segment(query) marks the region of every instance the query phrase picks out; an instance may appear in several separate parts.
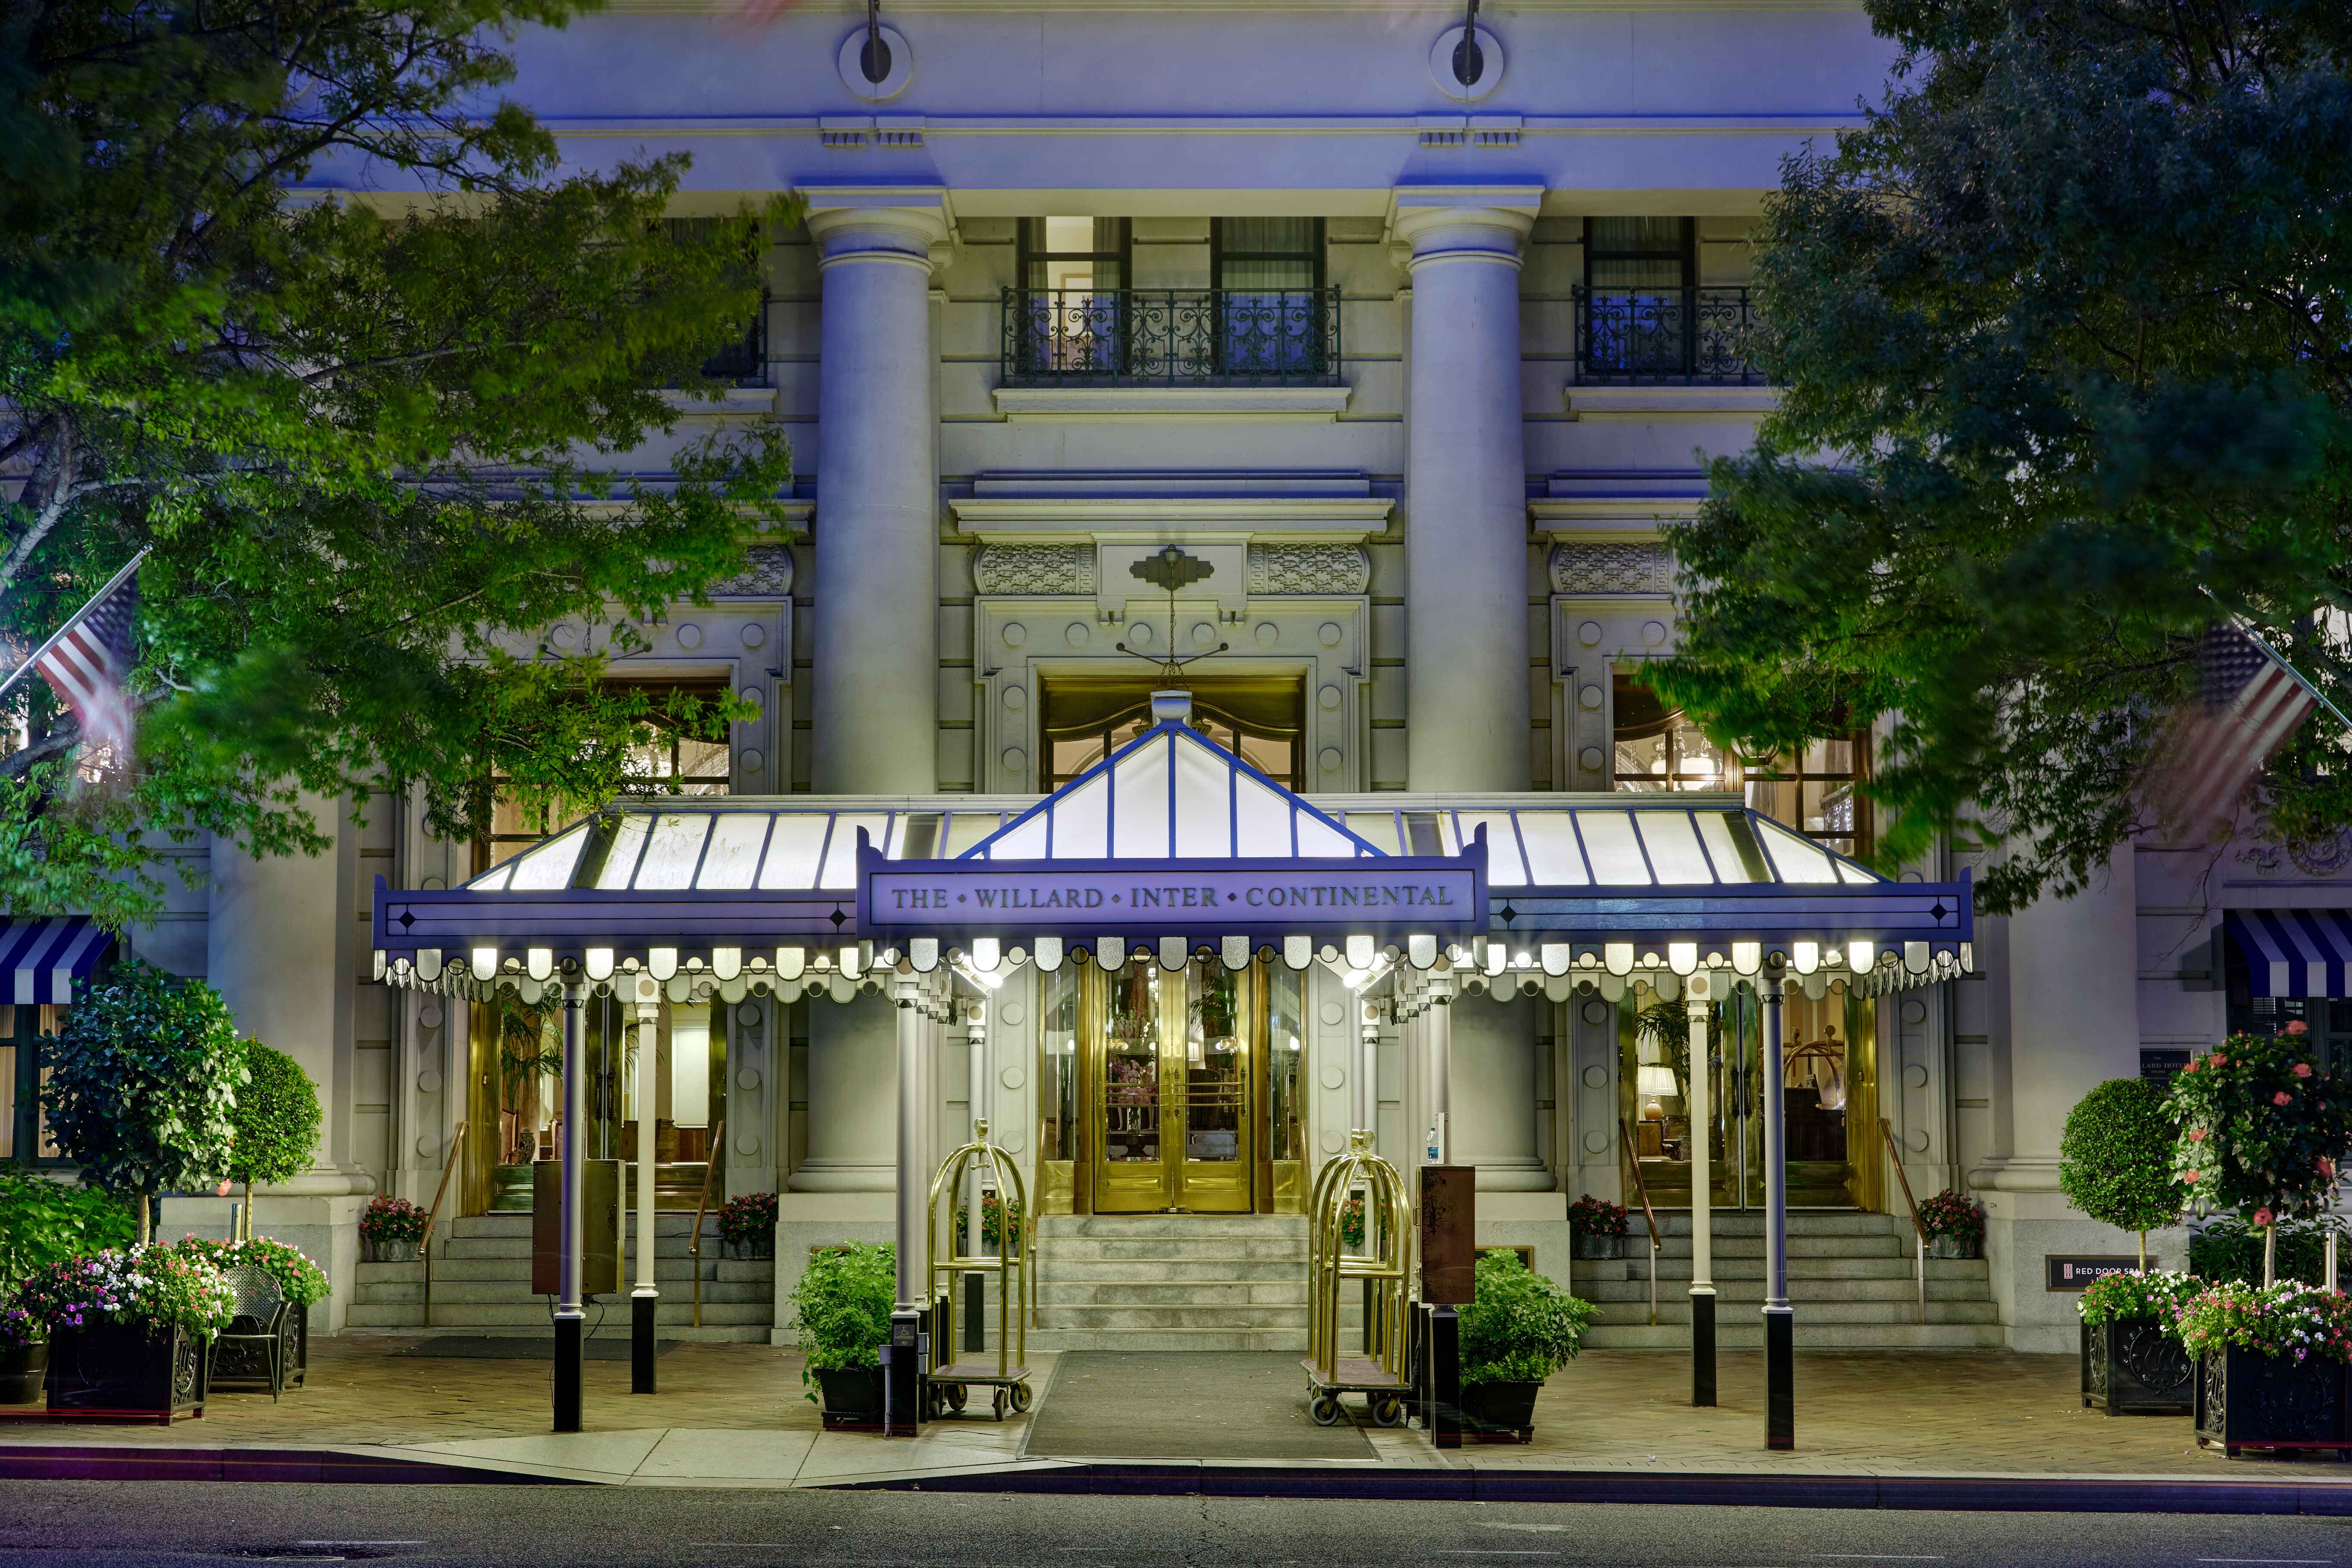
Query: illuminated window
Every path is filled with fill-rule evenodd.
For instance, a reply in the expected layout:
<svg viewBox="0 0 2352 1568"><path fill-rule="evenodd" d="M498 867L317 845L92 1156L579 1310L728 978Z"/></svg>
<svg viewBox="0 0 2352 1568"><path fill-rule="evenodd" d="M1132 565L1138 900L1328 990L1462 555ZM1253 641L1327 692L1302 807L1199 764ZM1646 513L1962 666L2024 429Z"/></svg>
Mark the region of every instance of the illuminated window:
<svg viewBox="0 0 2352 1568"><path fill-rule="evenodd" d="M1192 728L1286 788L1304 790L1303 681L1296 679L1228 679L1193 681ZM1044 689L1044 736L1041 788L1051 792L1151 727L1149 695L1160 683L1150 678L1107 679L1076 678L1045 682Z"/></svg>
<svg viewBox="0 0 2352 1568"><path fill-rule="evenodd" d="M625 794L652 795L726 795L731 781L731 744L722 725L716 739L705 739L662 714L678 697L708 703L721 695L721 687L626 688L646 692L656 715L643 721L623 763ZM495 796L488 833L477 842L476 874L484 871L592 814L602 803L530 806L510 794L506 778L493 776Z"/></svg>
<svg viewBox="0 0 2352 1568"><path fill-rule="evenodd" d="M1714 744L1679 709L1667 710L1655 693L1631 674L1618 673L1612 680L1615 708L1612 783L1614 789L1630 792L1738 791L1754 809L1842 854L1859 857L1869 853L1872 828L1868 803L1860 787L1868 776L1868 732L1809 742L1796 753L1745 758Z"/></svg>

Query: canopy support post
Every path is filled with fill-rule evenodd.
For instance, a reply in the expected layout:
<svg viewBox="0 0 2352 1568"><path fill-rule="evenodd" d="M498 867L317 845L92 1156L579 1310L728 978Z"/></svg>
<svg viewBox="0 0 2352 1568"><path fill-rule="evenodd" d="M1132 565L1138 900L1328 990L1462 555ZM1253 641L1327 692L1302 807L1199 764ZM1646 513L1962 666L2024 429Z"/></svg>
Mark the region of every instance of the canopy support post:
<svg viewBox="0 0 2352 1568"><path fill-rule="evenodd" d="M1793 1449L1793 1311L1788 1294L1782 1018L1782 983L1776 973L1769 972L1759 979L1762 1047L1761 1086L1764 1114L1767 1299L1763 1309L1767 1363L1767 1448L1778 1450Z"/></svg>
<svg viewBox="0 0 2352 1568"><path fill-rule="evenodd" d="M1691 1218L1694 1274L1690 1292L1692 1335L1692 1402L1695 1407L1711 1407L1717 1405L1716 1313L1717 1293L1711 1276L1711 1201L1710 1180L1711 1094L1708 1016L1713 977L1703 969L1684 980L1690 1066L1688 1109L1692 1139Z"/></svg>
<svg viewBox="0 0 2352 1568"><path fill-rule="evenodd" d="M558 1303L554 1315L553 1431L573 1434L583 1430L583 1369L584 1315L583 1298L584 1233L583 1152L586 1096L584 1053L584 1005L589 987L575 979L562 983L563 1032L561 1064L564 1110L561 1143L562 1231Z"/></svg>
<svg viewBox="0 0 2352 1568"><path fill-rule="evenodd" d="M1451 976L1433 981L1427 1019L1428 1057L1431 1082L1433 1134L1430 1163L1442 1165L1452 1163L1450 1127L1451 1005L1454 995Z"/></svg>
<svg viewBox="0 0 2352 1568"><path fill-rule="evenodd" d="M896 1300L888 1342L882 1350L885 1389L884 1436L910 1437L918 1434L921 1342L927 1309L928 1184L922 1160L923 1043L926 1032L921 981L912 973L891 975L888 989L896 1009Z"/></svg>
<svg viewBox="0 0 2352 1568"><path fill-rule="evenodd" d="M635 1140L636 1252L635 1285L632 1293L632 1394L653 1394L657 1391L656 1333L659 1295L656 1279L656 1115L658 1090L657 1057L658 984L648 974L639 973L635 980L636 1135Z"/></svg>

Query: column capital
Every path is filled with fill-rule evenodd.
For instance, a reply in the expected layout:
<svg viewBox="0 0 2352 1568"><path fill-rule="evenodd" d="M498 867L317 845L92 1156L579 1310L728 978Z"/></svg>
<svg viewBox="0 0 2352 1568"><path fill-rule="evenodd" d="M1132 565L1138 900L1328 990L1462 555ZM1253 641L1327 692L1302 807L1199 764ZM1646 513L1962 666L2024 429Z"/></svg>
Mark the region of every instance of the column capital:
<svg viewBox="0 0 2352 1568"><path fill-rule="evenodd" d="M819 246L822 268L846 259L921 258L928 264L933 250L950 242L956 228L948 190L940 186L843 185L803 188L808 204L806 224Z"/></svg>
<svg viewBox="0 0 2352 1568"><path fill-rule="evenodd" d="M1530 232L1544 193L1539 185L1442 185L1398 186L1391 190L1387 226L1389 240L1410 247L1412 267L1434 258L1494 259L1517 264L1519 245Z"/></svg>

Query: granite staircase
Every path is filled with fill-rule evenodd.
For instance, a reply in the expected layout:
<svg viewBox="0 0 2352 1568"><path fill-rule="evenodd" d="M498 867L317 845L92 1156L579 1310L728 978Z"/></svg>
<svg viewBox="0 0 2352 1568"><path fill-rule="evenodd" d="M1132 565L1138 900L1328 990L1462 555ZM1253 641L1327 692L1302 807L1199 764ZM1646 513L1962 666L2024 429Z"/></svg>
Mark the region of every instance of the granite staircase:
<svg viewBox="0 0 2352 1568"><path fill-rule="evenodd" d="M1792 1211L1788 1221L1789 1279L1797 1346L1823 1349L1998 1349L2004 1341L1984 1260L1927 1260L1926 1323L1919 1322L1912 1235L1906 1219L1875 1213ZM1642 1216L1633 1214L1622 1261L1575 1261L1570 1288L1602 1309L1583 1342L1591 1349L1684 1349L1689 1342L1692 1228L1687 1210L1659 1215L1663 1247L1658 1257L1658 1324L1649 1325L1649 1249ZM1717 1211L1712 1219L1712 1272L1717 1293L1717 1345L1722 1350L1761 1350L1765 1218L1759 1211Z"/></svg>
<svg viewBox="0 0 2352 1568"><path fill-rule="evenodd" d="M1308 1237L1307 1219L1295 1215L1045 1215L1039 1220L1036 1326L1029 1330L1028 1343L1038 1350L1209 1351L1304 1351L1307 1343Z"/></svg>
<svg viewBox="0 0 2352 1568"><path fill-rule="evenodd" d="M346 1331L356 1333L516 1336L550 1333L551 1300L531 1292L531 1215L526 1211L456 1218L434 1242L432 1323L425 1324L425 1264L361 1262ZM695 1260L688 1250L693 1216L662 1213L656 1220L656 1279L661 1294L656 1322L660 1339L768 1343L774 1319L774 1263L724 1260L713 1220L706 1219L701 1258L702 1326L694 1327L692 1303ZM593 1337L626 1338L633 1323L626 1285L635 1273L633 1260L625 1265L622 1293L587 1307L587 1330Z"/></svg>

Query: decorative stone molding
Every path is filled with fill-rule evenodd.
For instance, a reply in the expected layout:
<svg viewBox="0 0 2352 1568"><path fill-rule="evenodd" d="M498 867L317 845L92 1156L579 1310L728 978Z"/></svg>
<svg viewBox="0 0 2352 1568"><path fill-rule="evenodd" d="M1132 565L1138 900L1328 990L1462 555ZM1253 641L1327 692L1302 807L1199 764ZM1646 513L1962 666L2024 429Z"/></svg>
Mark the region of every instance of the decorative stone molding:
<svg viewBox="0 0 2352 1568"><path fill-rule="evenodd" d="M793 565L790 548L779 545L758 545L747 550L748 568L743 574L713 584L709 591L714 597L788 597L793 582Z"/></svg>
<svg viewBox="0 0 2352 1568"><path fill-rule="evenodd" d="M1566 543L1554 547L1549 559L1549 574L1553 592L1565 595L1670 595L1675 590L1675 564L1671 551L1659 543Z"/></svg>
<svg viewBox="0 0 2352 1568"><path fill-rule="evenodd" d="M1370 584L1370 563L1368 552L1357 545L1293 544L1252 544L1247 548L1246 589L1250 595L1358 595L1365 593Z"/></svg>
<svg viewBox="0 0 2352 1568"><path fill-rule="evenodd" d="M2352 866L2352 833L2307 845L2260 844L2241 852L2239 860L2263 871L2275 873L2282 869L2282 858L2292 864L2294 869L2307 876L2334 876Z"/></svg>
<svg viewBox="0 0 2352 1568"><path fill-rule="evenodd" d="M1096 589L1096 551L1093 545L992 544L980 551L972 566L978 593L984 595L1092 595Z"/></svg>

